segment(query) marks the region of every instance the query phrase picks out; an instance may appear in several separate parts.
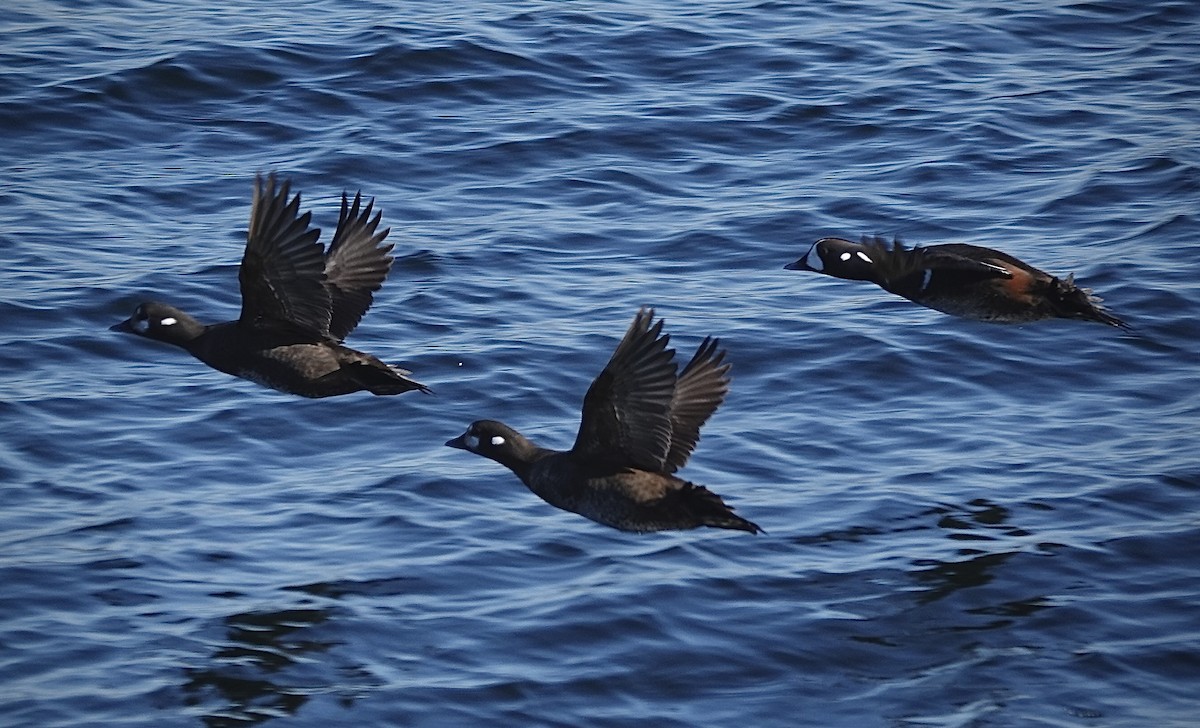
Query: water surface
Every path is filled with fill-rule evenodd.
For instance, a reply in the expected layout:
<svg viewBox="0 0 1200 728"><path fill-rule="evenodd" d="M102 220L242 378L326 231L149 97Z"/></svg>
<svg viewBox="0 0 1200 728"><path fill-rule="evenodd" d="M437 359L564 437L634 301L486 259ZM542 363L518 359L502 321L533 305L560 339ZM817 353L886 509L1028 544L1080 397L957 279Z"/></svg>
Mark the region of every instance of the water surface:
<svg viewBox="0 0 1200 728"><path fill-rule="evenodd" d="M1193 2L1018 2L986 7L921 2L737 3L378 3L313 0L283 4L10 3L0 14L0 132L6 154L0 184L0 432L0 723L25 726L450 725L1189 726L1200 712L1200 466L1198 462L1200 250L1200 12ZM209 322L238 316L237 276L255 171L287 174L329 236L343 189L376 197L399 259L351 344L409 368L437 394L302 401L227 377L170 348L107 331L145 297L168 300ZM766 535L710 531L640 535L617 533L542 503L497 464L441 446L476 417L501 418L550 447L572 443L583 394L640 305L655 305L684 356L706 335L720 335L734 364L734 386L683 474L718 491ZM781 270L819 236L898 235L911 244L964 242L996 247L1096 289L1137 333L1066 320L1012 328L953 319L855 283Z"/></svg>

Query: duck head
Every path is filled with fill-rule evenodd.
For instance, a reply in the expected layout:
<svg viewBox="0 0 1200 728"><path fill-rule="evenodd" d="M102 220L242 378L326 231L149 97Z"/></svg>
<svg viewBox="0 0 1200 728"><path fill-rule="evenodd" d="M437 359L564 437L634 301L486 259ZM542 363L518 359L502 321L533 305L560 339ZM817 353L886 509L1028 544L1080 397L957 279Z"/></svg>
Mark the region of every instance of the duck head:
<svg viewBox="0 0 1200 728"><path fill-rule="evenodd" d="M500 422L492 420L479 420L472 423L463 434L446 442L447 446L467 451L493 460L519 473L533 461L539 449L525 437L512 428Z"/></svg>
<svg viewBox="0 0 1200 728"><path fill-rule="evenodd" d="M788 270L811 271L851 280L876 280L876 261L872 256L877 254L867 246L841 238L823 238L813 243L806 255L783 267Z"/></svg>
<svg viewBox="0 0 1200 728"><path fill-rule="evenodd" d="M155 302L146 302L139 305L128 319L112 326L110 330L130 333L147 338L182 346L203 333L205 326L189 315L167 304Z"/></svg>

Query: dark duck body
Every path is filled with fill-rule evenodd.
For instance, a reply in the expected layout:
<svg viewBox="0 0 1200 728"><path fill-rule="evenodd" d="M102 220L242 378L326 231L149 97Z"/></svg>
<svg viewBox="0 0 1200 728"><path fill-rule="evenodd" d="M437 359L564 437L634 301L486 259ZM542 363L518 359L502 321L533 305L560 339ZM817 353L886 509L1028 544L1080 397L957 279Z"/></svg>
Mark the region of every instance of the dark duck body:
<svg viewBox="0 0 1200 728"><path fill-rule="evenodd" d="M865 239L858 243L839 238L824 238L815 242L805 256L788 265L785 269L812 271L844 279L871 281L887 291L929 308L961 317L990 322L1021 323L1052 318L1083 319L1128 329L1124 322L1106 312L1089 290L1075 286L1073 275L1060 279L1001 251L968 244L950 244L905 248L898 240L890 244L881 239Z"/></svg>
<svg viewBox="0 0 1200 728"><path fill-rule="evenodd" d="M238 274L243 304L239 319L208 326L166 303L142 302L130 318L112 328L181 347L212 368L287 393L316 398L366 391L379 395L398 394L415 389L429 391L425 386L407 377L408 372L341 344L364 315L392 265L391 245L380 245L390 230L377 231L381 214L372 215L373 201L364 206L358 193L351 204L343 193L339 222L328 252L317 241L321 230L310 227L311 213L299 214L300 195L289 198L289 182L277 186L274 174L264 182L257 176L246 248Z"/></svg>
<svg viewBox="0 0 1200 728"><path fill-rule="evenodd" d="M550 504L620 530L637 532L688 529L704 526L760 533L760 527L737 515L716 493L673 475L687 461L698 440L700 428L721 404L729 388L729 367L716 339L706 338L682 372L678 373L668 336L661 333L663 321L653 324L654 310L642 309L585 397L580 427L574 446L565 452L539 447L507 425L493 420L477 420L460 436L445 443L491 459L511 469L531 491Z"/></svg>

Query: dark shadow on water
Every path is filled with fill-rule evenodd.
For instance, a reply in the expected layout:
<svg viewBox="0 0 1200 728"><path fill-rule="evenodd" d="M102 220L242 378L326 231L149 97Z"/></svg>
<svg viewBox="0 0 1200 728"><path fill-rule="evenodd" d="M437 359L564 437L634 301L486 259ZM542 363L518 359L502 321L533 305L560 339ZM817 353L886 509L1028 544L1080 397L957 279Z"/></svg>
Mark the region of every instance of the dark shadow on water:
<svg viewBox="0 0 1200 728"><path fill-rule="evenodd" d="M377 579L360 581L356 580L342 580L285 587L285 591L296 591L324 598L339 599L349 596L386 597L407 594L411 588L411 579L404 577L392 577L394 578Z"/></svg>
<svg viewBox="0 0 1200 728"><path fill-rule="evenodd" d="M308 608L297 608L266 612L248 612L225 617L226 640L213 655L209 666L185 669L187 679L183 686L186 705L204 706L203 723L213 728L250 725L296 714L314 692L327 692L328 671L313 673L314 655L328 651L335 643L313 639L311 631L330 620L331 610Z"/></svg>
<svg viewBox="0 0 1200 728"><path fill-rule="evenodd" d="M948 531L947 537L965 544L959 552L963 558L959 560L915 560L912 577L926 588L917 599L918 603L927 605L948 598L966 590L986 587L999 577L1008 578L1004 573L1006 563L1023 551L1016 543L1024 541L1032 534L1008 522L1012 515L1010 509L985 499L974 499L960 508L944 508L937 526ZM1037 595L969 607L962 604L962 613L991 619L984 625L974 624L969 630L1003 628L1016 618L1026 617L1052 606L1046 595ZM986 601L990 595L986 594L981 596Z"/></svg>
<svg viewBox="0 0 1200 728"><path fill-rule="evenodd" d="M914 578L928 588L918 599L919 603L925 604L942 599L960 590L979 587L989 584L995 578L992 572L1011 558L1015 552L982 554L960 561L938 561L926 560L917 565L933 565L929 568L913 572Z"/></svg>

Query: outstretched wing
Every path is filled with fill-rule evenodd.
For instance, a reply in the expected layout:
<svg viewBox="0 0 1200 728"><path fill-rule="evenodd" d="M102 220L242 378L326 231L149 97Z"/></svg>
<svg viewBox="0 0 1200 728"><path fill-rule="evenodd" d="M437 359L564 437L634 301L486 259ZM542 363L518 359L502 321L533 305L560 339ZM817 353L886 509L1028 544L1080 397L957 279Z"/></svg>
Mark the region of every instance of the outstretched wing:
<svg viewBox="0 0 1200 728"><path fill-rule="evenodd" d="M343 193L338 225L324 266L325 280L331 302L329 326L329 335L337 341L343 340L357 325L373 301L373 293L380 288L389 271L393 261L391 254L394 245L380 245L391 229L376 232L382 213L372 214L374 199L362 207L361 193L356 193L352 206Z"/></svg>
<svg viewBox="0 0 1200 728"><path fill-rule="evenodd" d="M674 472L685 464L699 439L699 430L721 404L729 389L730 379L728 375L731 365L723 362L726 352L718 349L720 341L707 336L679 375L671 402L670 415L673 430L670 448L665 463L665 472Z"/></svg>
<svg viewBox="0 0 1200 728"><path fill-rule="evenodd" d="M581 425L572 452L580 456L617 467L630 467L657 472L663 469L671 444L671 403L676 380L676 366L673 361L674 350L668 349L669 336L661 334L663 324L661 320L652 325L654 309L644 308L639 311L608 363L590 387L584 399Z"/></svg>
<svg viewBox="0 0 1200 728"><path fill-rule="evenodd" d="M242 296L242 309L240 321L243 325L258 326L268 322L289 323L315 335L326 336L329 330L330 296L325 286L325 258L323 248L317 241L320 231L310 227L311 213L299 214L300 194L289 200L290 183L285 181L277 188L275 174L270 174L264 186L261 176L257 175L246 248L239 272L239 279Z"/></svg>

